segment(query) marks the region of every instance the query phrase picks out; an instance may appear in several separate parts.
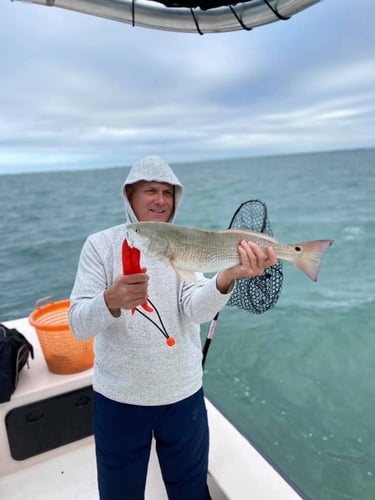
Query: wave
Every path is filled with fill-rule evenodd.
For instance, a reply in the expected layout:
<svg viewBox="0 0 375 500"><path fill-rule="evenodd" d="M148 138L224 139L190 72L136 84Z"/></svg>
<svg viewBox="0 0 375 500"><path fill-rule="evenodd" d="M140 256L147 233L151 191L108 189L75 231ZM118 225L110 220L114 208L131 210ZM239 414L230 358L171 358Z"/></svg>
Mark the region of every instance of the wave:
<svg viewBox="0 0 375 500"><path fill-rule="evenodd" d="M279 307L288 309L293 308L321 310L327 311L328 310L353 310L358 308L362 308L371 310L375 310L375 301L374 294L370 294L364 291L360 293L348 293L348 291L332 290L326 290L314 296L303 295L290 297L279 302Z"/></svg>

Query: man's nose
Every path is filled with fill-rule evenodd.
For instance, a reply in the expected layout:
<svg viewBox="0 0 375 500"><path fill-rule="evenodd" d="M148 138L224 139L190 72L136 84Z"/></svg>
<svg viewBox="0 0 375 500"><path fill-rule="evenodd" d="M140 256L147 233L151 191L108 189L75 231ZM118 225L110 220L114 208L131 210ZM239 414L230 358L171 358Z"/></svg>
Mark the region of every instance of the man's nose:
<svg viewBox="0 0 375 500"><path fill-rule="evenodd" d="M165 202L165 197L163 193L157 193L156 196L156 202L160 204L164 204Z"/></svg>

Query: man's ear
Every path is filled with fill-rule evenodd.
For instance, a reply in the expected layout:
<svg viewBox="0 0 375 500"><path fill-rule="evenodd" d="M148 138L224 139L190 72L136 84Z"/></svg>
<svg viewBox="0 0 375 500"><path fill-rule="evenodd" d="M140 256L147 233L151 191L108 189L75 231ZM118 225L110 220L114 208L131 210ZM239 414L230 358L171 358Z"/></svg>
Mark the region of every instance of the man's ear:
<svg viewBox="0 0 375 500"><path fill-rule="evenodd" d="M125 188L126 195L130 203L134 192L134 186L130 184L131 185L126 185Z"/></svg>

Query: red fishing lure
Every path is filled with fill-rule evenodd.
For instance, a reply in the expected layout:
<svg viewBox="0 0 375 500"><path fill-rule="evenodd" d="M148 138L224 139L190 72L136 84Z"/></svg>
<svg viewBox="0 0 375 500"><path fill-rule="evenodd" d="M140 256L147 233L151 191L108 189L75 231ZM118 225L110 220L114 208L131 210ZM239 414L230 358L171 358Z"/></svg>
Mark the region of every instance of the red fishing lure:
<svg viewBox="0 0 375 500"><path fill-rule="evenodd" d="M126 275L140 273L144 272L140 265L140 251L134 247L130 247L126 239L124 239L122 247L122 256L123 274ZM163 329L162 329L149 318L146 316L163 334L166 338L166 344L171 347L175 344L175 339L169 336L165 329L164 325L162 323ZM146 302L141 305L144 310L150 313L155 310ZM133 315L137 308L131 308L131 314ZM158 316L161 322L160 316L156 308L156 312Z"/></svg>
<svg viewBox="0 0 375 500"><path fill-rule="evenodd" d="M122 256L123 274L126 275L135 274L144 272L140 265L140 251L136 248L130 247L126 239L124 239L122 247ZM148 312L154 312L154 309L146 302L141 305L143 309ZM133 315L135 311L134 307L131 311Z"/></svg>

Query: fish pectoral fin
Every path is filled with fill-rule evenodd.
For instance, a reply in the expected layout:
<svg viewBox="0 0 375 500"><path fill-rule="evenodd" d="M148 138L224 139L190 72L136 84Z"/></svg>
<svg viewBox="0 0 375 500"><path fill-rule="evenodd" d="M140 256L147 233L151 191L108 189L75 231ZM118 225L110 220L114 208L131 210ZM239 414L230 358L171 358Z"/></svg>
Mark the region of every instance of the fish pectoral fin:
<svg viewBox="0 0 375 500"><path fill-rule="evenodd" d="M178 276L182 281L191 282L197 282L197 277L195 272L177 267L174 263L172 259L169 259L169 263L174 270Z"/></svg>
<svg viewBox="0 0 375 500"><path fill-rule="evenodd" d="M178 268L176 268L176 272L181 279L186 282L198 282L197 277L195 272Z"/></svg>

